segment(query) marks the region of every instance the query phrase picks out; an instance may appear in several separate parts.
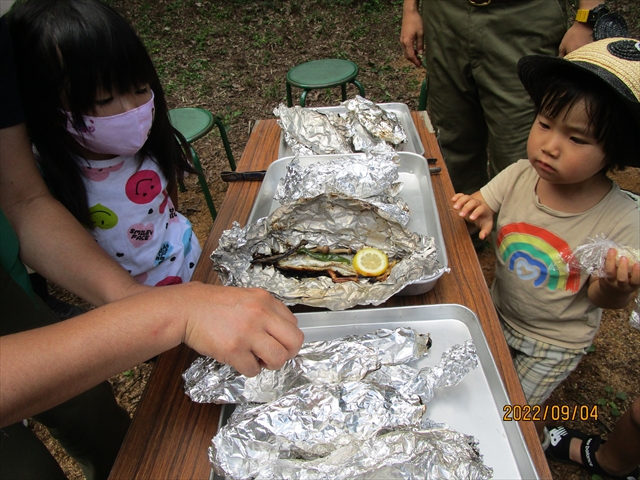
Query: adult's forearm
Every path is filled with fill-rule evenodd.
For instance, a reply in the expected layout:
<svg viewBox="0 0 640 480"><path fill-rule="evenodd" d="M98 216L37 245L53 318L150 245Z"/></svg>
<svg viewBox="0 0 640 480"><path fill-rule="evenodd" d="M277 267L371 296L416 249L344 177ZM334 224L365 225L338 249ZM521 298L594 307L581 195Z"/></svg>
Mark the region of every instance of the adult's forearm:
<svg viewBox="0 0 640 480"><path fill-rule="evenodd" d="M19 237L21 259L32 268L55 283L96 305L101 305L145 288L140 285L101 248L64 206L52 197L38 171L31 149L24 123L10 128L0 129L0 206Z"/></svg>
<svg viewBox="0 0 640 480"><path fill-rule="evenodd" d="M48 409L112 376L183 342L200 353L232 366L244 375L257 375L262 368L277 369L297 354L304 338L302 331L297 328L297 320L287 307L264 290L206 285L196 281L184 284L152 288L66 321L0 338L0 423L7 424Z"/></svg>
<svg viewBox="0 0 640 480"><path fill-rule="evenodd" d="M604 0L580 0L578 4L578 9L581 9L590 10L601 4L605 3Z"/></svg>
<svg viewBox="0 0 640 480"><path fill-rule="evenodd" d="M418 12L419 2L419 0L404 0L403 5L403 14L407 13L411 13Z"/></svg>
<svg viewBox="0 0 640 480"><path fill-rule="evenodd" d="M147 288L141 285L97 244L93 238L68 211L64 206L47 194L29 201L22 209L28 218L15 222L14 226L20 242L20 255L23 262L49 280L97 306L114 301Z"/></svg>
<svg viewBox="0 0 640 480"><path fill-rule="evenodd" d="M108 378L181 343L185 323L174 303L180 299L172 298L174 305L169 305L168 297L159 288L144 294L131 296L122 301L103 306L78 317L46 327L7 336L0 337L0 424L6 425L48 409L94 386Z"/></svg>

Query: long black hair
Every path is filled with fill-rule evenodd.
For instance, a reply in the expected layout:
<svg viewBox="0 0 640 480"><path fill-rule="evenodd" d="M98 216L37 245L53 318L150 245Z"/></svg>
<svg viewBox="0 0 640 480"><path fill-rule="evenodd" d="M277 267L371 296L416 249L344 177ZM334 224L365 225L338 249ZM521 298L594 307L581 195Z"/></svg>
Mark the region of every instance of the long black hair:
<svg viewBox="0 0 640 480"><path fill-rule="evenodd" d="M60 200L78 220L87 226L91 226L85 189L79 167L70 152L75 142L67 131L63 102L77 125L84 126L83 115L91 114L99 90L123 95L148 84L154 93L155 114L150 136L138 156L140 164L146 155L153 157L167 179L170 191L175 187L177 174L193 170L188 161L190 157L188 146L170 123L166 101L158 76L148 52L130 24L112 8L98 0L23 0L16 3L7 16L13 44L28 132L37 152L40 168L52 194ZM182 146L176 139L176 135L181 138Z"/></svg>
<svg viewBox="0 0 640 480"><path fill-rule="evenodd" d="M557 67L553 72L548 72L544 82L540 85L530 85L530 93L536 107L537 112L554 119L566 108L572 108L578 101L584 101L588 118L588 124L598 142L602 142L605 154L604 163L604 170L622 169L637 162L637 156L640 149L640 139L638 135L637 124L631 112L610 88L604 88L599 79L572 68Z"/></svg>

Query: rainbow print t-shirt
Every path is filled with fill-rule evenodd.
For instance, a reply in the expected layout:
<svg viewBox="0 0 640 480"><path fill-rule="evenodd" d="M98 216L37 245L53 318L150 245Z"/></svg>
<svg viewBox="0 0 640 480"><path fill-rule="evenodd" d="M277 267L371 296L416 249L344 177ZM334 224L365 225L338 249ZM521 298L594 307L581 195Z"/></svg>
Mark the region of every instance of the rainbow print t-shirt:
<svg viewBox="0 0 640 480"><path fill-rule="evenodd" d="M597 236L608 238L621 245L637 246L640 239L640 217L637 205L613 183L610 192L596 205L585 212L577 213L559 212L541 204L536 194L538 176L527 160L522 160L507 168L481 189L481 193L491 209L497 212L495 241L496 257L496 279L492 287L492 297L502 320L524 335L548 343L566 348L579 349L589 346L598 328L602 312L588 298L588 275L571 266L570 259L574 250Z"/></svg>
<svg viewBox="0 0 640 480"><path fill-rule="evenodd" d="M572 251L567 242L549 230L524 222L517 222L501 227L498 233L496 245L497 253L508 268L522 281L531 282L533 287L545 287L551 290L566 290L574 293L578 292L580 285L580 272L570 262Z"/></svg>

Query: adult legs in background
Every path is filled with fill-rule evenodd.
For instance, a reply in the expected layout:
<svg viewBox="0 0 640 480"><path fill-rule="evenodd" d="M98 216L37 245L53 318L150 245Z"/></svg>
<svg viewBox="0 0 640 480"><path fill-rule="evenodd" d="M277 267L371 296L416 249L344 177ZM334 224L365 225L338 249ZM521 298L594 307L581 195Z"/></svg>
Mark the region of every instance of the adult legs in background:
<svg viewBox="0 0 640 480"><path fill-rule="evenodd" d="M510 164L526 157L526 142L534 116L533 104L517 76L516 65L521 57L530 54L542 54L557 55L559 45L566 30L566 16L563 6L556 0L534 0L493 3L485 7L476 7L467 2L440 0L424 0L422 14L425 32L425 52L429 86L428 109L432 120L438 131L445 161L457 192L473 193L488 182L489 175L493 176ZM491 164L488 169L487 148L489 144Z"/></svg>
<svg viewBox="0 0 640 480"><path fill-rule="evenodd" d="M130 418L127 412L118 406L112 393L111 386L108 382L104 382L92 389L52 409L35 416L34 419L46 426L53 437L57 439L69 455L79 463L86 478L90 480L103 480L107 479L130 423ZM35 434L20 422L0 429L0 476L3 480L46 479L66 478L57 462Z"/></svg>
<svg viewBox="0 0 640 480"><path fill-rule="evenodd" d="M81 465L87 479L106 479L126 433L130 422L129 414L117 404L109 383L105 382L60 405L33 417L48 427L50 432ZM50 474L41 475L39 470L33 472L35 478L56 478L61 472L55 461L37 438L20 423L0 430L1 479L25 479L30 468L46 468ZM0 330L0 336L56 323L60 321L36 295L31 295L7 274L4 268L0 268L0 304L4 306ZM23 355L30 355L27 350Z"/></svg>

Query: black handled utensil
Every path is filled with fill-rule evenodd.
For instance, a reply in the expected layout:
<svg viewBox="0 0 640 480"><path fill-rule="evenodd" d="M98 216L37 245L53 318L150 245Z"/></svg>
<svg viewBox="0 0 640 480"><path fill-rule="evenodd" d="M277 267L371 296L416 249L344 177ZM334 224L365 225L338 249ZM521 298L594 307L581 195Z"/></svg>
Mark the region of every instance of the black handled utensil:
<svg viewBox="0 0 640 480"><path fill-rule="evenodd" d="M266 170L261 170L257 171L247 171L243 172L231 171L224 171L220 174L223 181L227 182L242 181L262 181L266 173Z"/></svg>

